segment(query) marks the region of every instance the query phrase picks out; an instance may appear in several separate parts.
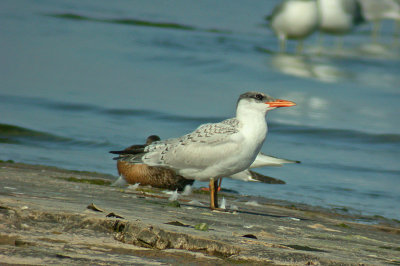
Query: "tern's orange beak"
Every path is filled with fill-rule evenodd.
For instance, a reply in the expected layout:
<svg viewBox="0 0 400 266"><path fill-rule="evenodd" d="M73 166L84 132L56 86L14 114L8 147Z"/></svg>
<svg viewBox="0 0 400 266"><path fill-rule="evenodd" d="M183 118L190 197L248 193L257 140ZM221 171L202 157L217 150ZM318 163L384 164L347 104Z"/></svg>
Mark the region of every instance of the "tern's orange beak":
<svg viewBox="0 0 400 266"><path fill-rule="evenodd" d="M280 99L276 99L275 101L270 102L266 102L267 105L268 103L270 107L289 107L297 105L293 102L285 100Z"/></svg>

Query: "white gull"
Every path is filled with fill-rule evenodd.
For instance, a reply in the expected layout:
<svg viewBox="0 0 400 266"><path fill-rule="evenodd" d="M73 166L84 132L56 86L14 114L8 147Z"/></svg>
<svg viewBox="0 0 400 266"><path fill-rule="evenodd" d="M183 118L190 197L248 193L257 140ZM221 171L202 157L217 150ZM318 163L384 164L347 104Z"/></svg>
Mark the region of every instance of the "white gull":
<svg viewBox="0 0 400 266"><path fill-rule="evenodd" d="M377 42L381 25L381 21L385 19L391 19L396 21L396 27L394 37L398 36L400 28L400 0L359 0L361 5L363 14L365 19L373 23L373 27L371 35L373 41Z"/></svg>
<svg viewBox="0 0 400 266"><path fill-rule="evenodd" d="M318 10L316 0L285 0L275 7L272 12L266 19L270 22L270 26L279 39L280 49L281 52L285 52L286 48L286 39L292 39L299 40L297 48L298 53L302 51L302 40L312 34L318 28Z"/></svg>
<svg viewBox="0 0 400 266"><path fill-rule="evenodd" d="M323 32L331 34L335 34L339 35L349 33L353 28L357 24L363 22L360 4L355 0L318 0L318 4L320 20L319 29Z"/></svg>
<svg viewBox="0 0 400 266"><path fill-rule="evenodd" d="M364 20L363 15L362 17L361 7L357 0L317 0L318 5L319 17L320 21L319 26L319 30L324 33L338 35L337 48L341 48L342 44L342 40L341 36L350 32L353 30L354 26L363 22ZM323 42L323 38L320 34L320 42L322 46Z"/></svg>

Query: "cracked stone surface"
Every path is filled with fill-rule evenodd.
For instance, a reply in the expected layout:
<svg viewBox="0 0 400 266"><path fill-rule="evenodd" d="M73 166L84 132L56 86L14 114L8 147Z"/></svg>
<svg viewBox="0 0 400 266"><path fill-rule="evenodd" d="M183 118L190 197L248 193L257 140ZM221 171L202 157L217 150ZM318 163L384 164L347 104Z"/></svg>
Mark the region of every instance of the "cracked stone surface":
<svg viewBox="0 0 400 266"><path fill-rule="evenodd" d="M380 218L363 224L357 222L361 217L335 213L326 210L304 206L298 207L274 203L266 199L222 193L226 200L237 206L239 210L223 212L208 210L208 194L200 193L179 197L180 208L168 201L169 196L159 189L143 188L136 190L95 184L80 181L94 180L111 181L115 177L94 173L71 171L51 167L9 163L0 163L0 261L4 264L59 264L76 265L80 264L103 265L120 264L153 265L183 264L198 265L225 265L239 263L253 264L304 265L360 265L400 264L400 231L398 222ZM205 230L195 230L200 223L206 224Z"/></svg>

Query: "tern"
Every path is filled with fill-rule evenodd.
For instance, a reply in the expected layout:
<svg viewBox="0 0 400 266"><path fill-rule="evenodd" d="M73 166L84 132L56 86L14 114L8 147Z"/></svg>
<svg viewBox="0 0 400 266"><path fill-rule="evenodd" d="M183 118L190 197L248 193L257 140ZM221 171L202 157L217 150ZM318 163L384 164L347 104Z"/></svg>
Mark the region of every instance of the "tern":
<svg viewBox="0 0 400 266"><path fill-rule="evenodd" d="M277 36L279 40L281 53L286 51L286 40L289 39L299 40L297 48L298 53L302 51L302 41L316 30L318 26L318 8L315 0L285 0L274 8L271 15L266 18L269 22L270 26Z"/></svg>
<svg viewBox="0 0 400 266"><path fill-rule="evenodd" d="M123 159L133 164L146 164L150 166L158 166L172 169L177 174L189 179L210 182L210 209L218 209L217 192L215 188L220 178L230 176L248 169L255 160L261 149L267 133L267 125L265 117L268 111L281 107L288 107L297 105L293 102L274 98L260 92L247 92L240 95L236 107L236 117L216 123L203 124L194 131L181 137L163 140L154 142L144 147L127 151L111 151L111 153L118 154L120 159L127 157Z"/></svg>
<svg viewBox="0 0 400 266"><path fill-rule="evenodd" d="M193 185L194 180L187 179L175 173L176 172L166 167L149 166L145 164L133 164L129 162L129 155L121 158L117 157L117 167L119 179L113 183L116 185L129 184L139 184L143 186L149 185L153 187L182 191L186 185ZM271 184L285 184L285 182L281 180L249 170L252 168L284 166L282 164L295 163L300 163L299 161L277 158L260 152L252 164L249 169L243 171L230 176L230 178L248 182L261 182ZM124 149L124 152L143 148L153 142L162 140L156 135L150 135L147 139L145 144L133 145ZM220 185L219 183L218 189L220 189Z"/></svg>

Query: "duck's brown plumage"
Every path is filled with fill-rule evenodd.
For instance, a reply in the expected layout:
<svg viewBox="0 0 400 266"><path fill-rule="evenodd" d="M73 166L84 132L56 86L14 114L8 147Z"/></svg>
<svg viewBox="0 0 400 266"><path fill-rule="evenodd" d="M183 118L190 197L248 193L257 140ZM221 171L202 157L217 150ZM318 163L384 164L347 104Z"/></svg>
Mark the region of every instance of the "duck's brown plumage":
<svg viewBox="0 0 400 266"><path fill-rule="evenodd" d="M177 175L174 171L167 168L159 167L149 166L145 164L133 164L122 160L118 160L117 163L118 174L124 178L128 184L134 184L138 183L144 186L149 185L153 187L162 188L173 190L177 189L182 191L186 185L193 185L194 180L185 179L183 176ZM160 140L159 136L152 135L147 138L146 145L150 144L154 141ZM144 145L132 145L124 150L127 151Z"/></svg>

